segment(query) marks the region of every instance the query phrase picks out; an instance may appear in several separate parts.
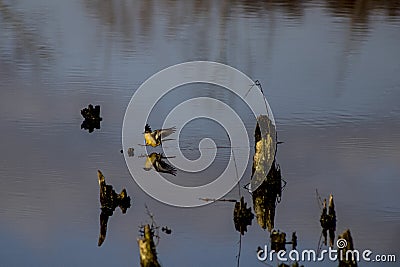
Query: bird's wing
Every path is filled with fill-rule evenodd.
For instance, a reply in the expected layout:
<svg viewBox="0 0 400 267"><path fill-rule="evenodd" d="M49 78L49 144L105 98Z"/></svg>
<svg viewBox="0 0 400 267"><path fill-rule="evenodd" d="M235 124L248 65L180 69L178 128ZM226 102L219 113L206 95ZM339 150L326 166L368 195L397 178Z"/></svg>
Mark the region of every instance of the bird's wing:
<svg viewBox="0 0 400 267"><path fill-rule="evenodd" d="M160 172L167 173L171 174L175 176L176 174L176 169L172 166L164 161L160 159L155 161L154 165L153 165L157 172Z"/></svg>
<svg viewBox="0 0 400 267"><path fill-rule="evenodd" d="M157 137L165 138L166 137L172 134L176 131L176 127L170 127L172 128L162 129L157 131L156 135L156 139L158 139Z"/></svg>
<svg viewBox="0 0 400 267"><path fill-rule="evenodd" d="M147 155L145 164L144 169L148 171L149 170L150 170L157 158L157 153L154 152L149 155Z"/></svg>
<svg viewBox="0 0 400 267"><path fill-rule="evenodd" d="M151 132L151 128L147 123L145 126L145 132Z"/></svg>
<svg viewBox="0 0 400 267"><path fill-rule="evenodd" d="M145 162L144 169L146 170L150 170L153 164L152 163L151 159L148 157L147 157Z"/></svg>

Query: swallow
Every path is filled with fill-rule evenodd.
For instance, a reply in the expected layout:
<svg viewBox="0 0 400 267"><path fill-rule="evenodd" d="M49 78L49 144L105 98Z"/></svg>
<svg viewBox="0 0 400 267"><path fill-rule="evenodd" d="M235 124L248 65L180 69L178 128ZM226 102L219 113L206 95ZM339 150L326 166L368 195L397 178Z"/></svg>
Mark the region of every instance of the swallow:
<svg viewBox="0 0 400 267"><path fill-rule="evenodd" d="M161 154L154 152L147 156L144 168L143 169L147 171L148 171L153 167L157 172L168 173L173 175L176 176L176 169L172 166L164 161L163 159L169 158Z"/></svg>
<svg viewBox="0 0 400 267"><path fill-rule="evenodd" d="M159 129L152 131L150 126L147 123L145 127L144 137L146 144L151 146L154 147L161 145L162 141L162 138L166 137L172 134L176 131L176 128L175 127L164 129Z"/></svg>

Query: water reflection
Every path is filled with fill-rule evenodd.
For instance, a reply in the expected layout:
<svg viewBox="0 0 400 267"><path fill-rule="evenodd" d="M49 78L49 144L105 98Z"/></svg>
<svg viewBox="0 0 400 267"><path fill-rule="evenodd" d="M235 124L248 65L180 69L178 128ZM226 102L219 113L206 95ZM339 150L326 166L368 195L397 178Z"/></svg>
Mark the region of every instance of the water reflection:
<svg viewBox="0 0 400 267"><path fill-rule="evenodd" d="M149 155L146 156L146 159L145 164L143 169L147 171L153 169L158 172L163 173L167 173L176 176L176 172L177 172L176 168L171 165L165 161L163 159L167 159L172 157L167 157L160 153L159 153L154 152Z"/></svg>
<svg viewBox="0 0 400 267"><path fill-rule="evenodd" d="M286 238L286 234L285 232L281 232L278 230L273 230L270 235L270 248L269 250L265 244L265 248L258 247L257 252L257 254L260 260L264 261L268 259L268 257L271 262L272 260L271 256L273 253L277 253L281 251L286 251L286 247L287 243L292 245L290 250L293 251L297 249L297 237L296 232L293 232L292 235L291 239L289 242ZM293 265L289 265L282 263L277 266L282 267L299 266L299 262L295 261L291 264Z"/></svg>
<svg viewBox="0 0 400 267"><path fill-rule="evenodd" d="M329 205L327 205L327 201L328 200L324 199L322 213L320 218L320 222L322 229L322 234L324 239L323 243L326 247L327 243L327 235L329 232L329 246L332 247L334 246L335 233L336 229L336 213L333 199L333 195L331 194L329 198Z"/></svg>
<svg viewBox="0 0 400 267"><path fill-rule="evenodd" d="M110 216L112 216L114 211L118 207L120 208L123 214L125 214L127 210L131 205L130 202L130 198L127 194L126 189L122 189L121 193L117 194L111 185L106 185L105 178L100 170L98 170L98 181L100 189L100 201L101 205L100 224L100 233L98 241L98 246L102 245L106 237L108 220Z"/></svg>
<svg viewBox="0 0 400 267"><path fill-rule="evenodd" d="M294 262L294 263L291 264L293 265L289 265L284 263L279 264L278 267L304 267L304 265L299 265L299 264L298 262Z"/></svg>
<svg viewBox="0 0 400 267"><path fill-rule="evenodd" d="M287 244L291 244L292 245L291 248L292 250L296 250L297 246L297 236L295 231L294 233L293 231L292 236L290 241L287 241L285 232L281 232L278 230L273 230L270 234L271 249L277 252L283 250L287 251L286 250L286 246Z"/></svg>
<svg viewBox="0 0 400 267"><path fill-rule="evenodd" d="M254 217L254 215L251 211L251 207L247 207L247 203L245 203L244 198L242 195L241 200L235 203L234 212L234 222L235 228L242 236L246 231L247 233L247 226L250 226Z"/></svg>
<svg viewBox="0 0 400 267"><path fill-rule="evenodd" d="M248 188L253 200L253 208L257 218L258 223L262 229L267 229L270 233L270 249L277 252L281 250L286 250L286 245L291 244L294 251L297 246L297 237L296 232L293 232L290 240L287 240L286 233L275 229L275 217L276 205L281 201L282 191L286 183L282 179L280 166L276 163L277 141L277 135L275 127L266 115L259 116L255 131L255 152L253 157L252 176L252 180ZM294 262L291 266L299 266L298 262ZM283 263L278 266L290 266ZM272 160L272 164L268 163Z"/></svg>
<svg viewBox="0 0 400 267"><path fill-rule="evenodd" d="M133 1L114 2L116 1L85 0L84 5L87 12L91 15L95 15L102 25L106 27L107 31L114 32L118 32L124 36L127 42L135 41L135 37L144 37L146 41L153 34L155 17L166 16L165 27L166 25L167 36L179 36L179 32L185 28L183 25L194 24L203 18L210 16L210 11L214 9L218 12L217 16L221 41L228 37L227 25L230 18L238 15L246 17L262 17L271 16L279 12L283 13L287 18L297 20L302 19L311 1L277 0L261 1L263 2L241 0L231 1L226 0L214 2L210 0L190 1L180 2L167 0L158 2L150 1L137 2ZM378 12L390 18L399 16L400 6L399 1L370 1L366 0L356 1L347 0L343 1L335 0L325 0L313 4L319 5L327 10L332 16L337 17L337 16L349 18L349 23L355 28L368 28L371 17ZM198 47L202 50L206 51L209 46L207 35L207 31L200 31L199 41L202 40ZM209 28L208 21L203 21L206 23L205 28ZM186 14L196 14L196 16L189 16Z"/></svg>
<svg viewBox="0 0 400 267"><path fill-rule="evenodd" d="M88 107L81 110L81 115L83 116L84 120L81 125L81 129L83 129L88 130L90 134L91 133L96 129L100 129L100 121L101 123L102 119L100 116L100 106L98 105L97 104L94 108L93 105L89 104Z"/></svg>
<svg viewBox="0 0 400 267"><path fill-rule="evenodd" d="M39 20L29 21L28 17L24 16L24 14L20 12L18 8L15 8L13 3L6 3L2 0L0 0L0 20L2 23L2 31L7 32L9 30L13 37L13 45L6 48L5 50L1 49L3 45L7 44L7 42L3 43L2 41L8 41L6 37L5 40L0 40L0 58L7 58L11 56L13 60L19 60L24 59L35 67L40 66L44 62L53 58L53 49L41 32L41 28L34 24ZM1 54L6 50L7 54ZM46 14L40 14L41 16Z"/></svg>
<svg viewBox="0 0 400 267"><path fill-rule="evenodd" d="M400 7L400 3L397 1L373 1L363 0L359 1L345 0L327 0L325 5L330 12L335 16L342 16L351 18L353 24L364 25L364 27L368 27L370 17L374 15L374 12L381 11L388 17L394 17L399 15Z"/></svg>
<svg viewBox="0 0 400 267"><path fill-rule="evenodd" d="M258 223L262 229L268 229L269 233L274 227L275 211L277 203L281 202L282 190L284 186L281 176L281 171L279 165L274 162L270 171L267 176L267 178L256 190L252 192L253 205L257 220Z"/></svg>
<svg viewBox="0 0 400 267"><path fill-rule="evenodd" d="M356 225L360 244L388 250L392 244L389 233L398 233L398 208L395 195L398 151L398 130L392 122L398 120L399 109L395 103L398 98L398 79L392 73L396 71L398 58L394 48L398 39L399 1L217 1L109 1L91 0L58 2L43 9L43 13L50 13L56 20L48 20L45 15L35 23L37 4L51 1L0 1L0 61L1 91L3 151L12 151L2 158L3 205L1 209L1 224L4 232L16 231L4 236L6 245L21 240L9 249L33 256L24 262L16 258L16 265L50 265L65 260L59 252L69 248L67 243L51 242L45 237L61 233L68 238L71 233L82 233L79 251L75 246L73 253L82 251L82 258L100 258L91 252L92 241L84 243L85 236L98 235L98 229L85 224L91 219L98 220L97 210L94 215L81 213L71 226L78 231L61 231L70 217L97 197L97 190L86 182L74 179L100 162L109 162L123 178L125 164L103 151L111 151L119 145L121 116L132 92L134 79L141 80L164 66L196 58L217 60L237 66L246 72L253 70L255 78L265 77L270 83L268 95L274 97L278 107L290 115L277 112L286 140L294 144L284 152L286 177L295 184L286 195L297 199L305 207L309 197L305 192L315 185L338 188L335 176L363 189L358 196L362 200L348 207L341 218L357 211L359 215L349 222ZM309 215L307 208L275 210L280 198L278 185L268 185L265 172L260 187L253 189L253 211L261 228L271 231L278 223L273 220ZM113 121L98 139L79 139L78 122L67 114L73 114L94 97L109 107L102 109L108 121ZM347 86L349 93L338 99L328 93L332 85L328 77L318 78L319 74L335 73L331 69L308 73L300 69L319 69L326 65L335 65L336 57L339 62L339 80L355 77ZM177 238L184 238L173 244L189 258L202 249L201 242L190 249L187 245L188 237L201 240L215 224L194 233L180 227L186 222L177 221ZM51 73L39 88L13 85L20 83L30 84L31 80L8 74L17 66L26 71L46 71L41 62L51 63ZM290 43L312 47L323 52L296 58L297 53L284 55L293 48ZM309 234L303 237L306 242L321 231L320 227L309 227L308 223L317 220L317 216L297 227ZM55 248L49 261L41 262L42 252L36 250L36 242L43 242L43 248ZM101 232L104 241L109 214L102 209L100 216ZM225 227L212 237L217 239L236 232L234 228ZM350 203L353 196L348 188L341 193L341 202ZM307 78L280 86L293 73ZM133 213L123 217L123 225L141 220ZM53 191L58 209L53 209L52 202L41 198ZM19 164L19 150L31 158L28 164ZM47 151L62 150L65 158L48 156ZM14 260L6 249L1 256L5 264ZM163 209L165 216L175 219L180 213ZM133 257L119 258L118 265L124 265ZM366 238L372 228L380 238ZM72 165L76 175L63 175ZM192 217L199 216L204 209L194 209ZM117 250L128 242L121 237ZM254 237L247 233L245 241L254 242ZM315 166L310 177L307 163ZM214 242L212 249L218 251L220 242ZM295 102L302 106L296 110L290 105ZM315 123L314 112L323 118ZM209 253L210 261L221 256ZM358 53L363 56L354 61L353 53ZM229 206L229 224L234 207ZM34 226L45 231L27 231ZM85 7L86 16L79 7L82 2ZM57 210L63 210L62 216L54 216ZM59 10L65 10L64 16L57 17ZM74 20L84 27L75 29ZM373 206L364 206L372 197ZM324 242L331 234L328 226ZM244 254L245 261L255 255ZM341 58L337 53L342 47L344 51ZM158 59L159 53L171 56ZM54 109L54 118L46 115ZM103 265L109 265L109 259L104 258ZM58 107L61 100L69 104ZM210 213L220 214L218 207ZM386 178L376 181L376 175ZM128 190L135 185L126 183ZM82 154L82 147L90 154ZM75 168L83 161L83 168ZM157 170L150 159L151 168ZM264 55L271 55L266 61Z"/></svg>
<svg viewBox="0 0 400 267"><path fill-rule="evenodd" d="M255 136L255 151L253 159L251 182L245 187L252 196L253 204L253 208L257 218L258 223L262 229L269 229L271 241L271 249L278 251L285 248L285 244L292 243L294 248L297 246L297 238L295 233L293 233L292 242L286 242L286 234L278 231L273 231L275 214L276 203L280 202L282 194L282 181L280 168L275 159L277 148L277 137L275 127L267 115L260 115L257 120L254 136ZM234 217L235 229L240 232L239 245L239 251L237 257L237 267L240 263L241 247L242 240L241 236L247 231L247 226L251 225L254 215L251 211L251 207L247 209L247 203L243 202L245 197L241 196L240 201L236 201L234 211ZM261 86L257 86L262 90Z"/></svg>

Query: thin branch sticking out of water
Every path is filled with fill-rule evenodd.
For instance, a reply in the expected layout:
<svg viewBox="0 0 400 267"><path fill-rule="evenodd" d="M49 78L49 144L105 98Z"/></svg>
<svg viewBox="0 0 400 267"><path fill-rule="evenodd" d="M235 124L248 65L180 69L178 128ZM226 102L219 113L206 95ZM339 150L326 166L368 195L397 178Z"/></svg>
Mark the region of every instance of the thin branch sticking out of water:
<svg viewBox="0 0 400 267"><path fill-rule="evenodd" d="M200 200L208 202L218 202L216 201L223 202L235 202L236 204L237 200L233 199L220 199L204 198L199 198Z"/></svg>

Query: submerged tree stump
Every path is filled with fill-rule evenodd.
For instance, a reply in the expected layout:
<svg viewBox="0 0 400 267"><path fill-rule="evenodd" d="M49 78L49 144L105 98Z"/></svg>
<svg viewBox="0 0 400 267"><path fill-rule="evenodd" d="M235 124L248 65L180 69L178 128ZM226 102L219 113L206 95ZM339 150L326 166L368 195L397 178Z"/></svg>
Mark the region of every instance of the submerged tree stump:
<svg viewBox="0 0 400 267"><path fill-rule="evenodd" d="M257 123L254 136L255 138L255 150L253 158L253 163L251 181L251 190L254 191L265 181L267 177L271 167L275 161L275 157L277 146L277 139L275 126L272 122L267 115L260 115L257 119Z"/></svg>
<svg viewBox="0 0 400 267"><path fill-rule="evenodd" d="M153 233L149 225L150 224L148 224L144 226L144 233L143 237L137 240L139 248L140 256L140 266L143 267L160 267L160 265L158 262L157 256L156 249L153 238Z"/></svg>

